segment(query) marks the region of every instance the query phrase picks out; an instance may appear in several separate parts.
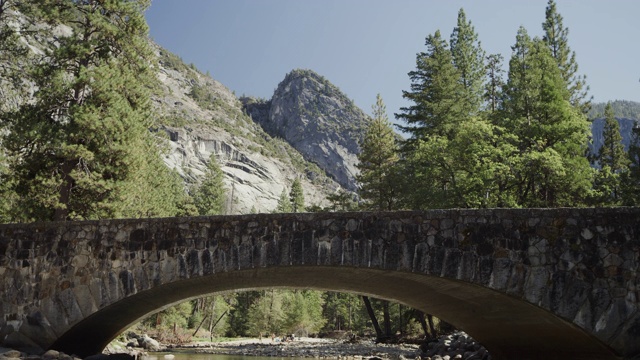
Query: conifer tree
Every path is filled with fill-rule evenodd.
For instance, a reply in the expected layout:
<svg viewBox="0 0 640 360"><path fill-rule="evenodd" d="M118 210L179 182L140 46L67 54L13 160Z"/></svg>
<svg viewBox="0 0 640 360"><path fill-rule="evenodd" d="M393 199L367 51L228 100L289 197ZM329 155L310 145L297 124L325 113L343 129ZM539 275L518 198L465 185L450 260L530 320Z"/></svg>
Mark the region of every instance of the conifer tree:
<svg viewBox="0 0 640 360"><path fill-rule="evenodd" d="M292 208L290 199L286 190L286 188L283 188L283 190L278 201L277 208L276 206L275 212L278 213L288 213L292 212Z"/></svg>
<svg viewBox="0 0 640 360"><path fill-rule="evenodd" d="M569 91L565 96L575 106L585 113L589 110L591 98L587 98L589 89L586 83L586 77L578 75L578 66L575 52L571 51L568 42L569 29L563 26L563 18L557 11L555 0L549 0L545 12L545 20L542 25L544 33L543 40L549 49L559 68L566 87Z"/></svg>
<svg viewBox="0 0 640 360"><path fill-rule="evenodd" d="M328 195L325 199L331 203L329 209L332 211L352 211L358 208L358 205L356 201L354 201L354 196L351 192L341 189L339 191L333 194ZM329 210L318 207L318 212L323 211ZM307 208L308 212L311 209Z"/></svg>
<svg viewBox="0 0 640 360"><path fill-rule="evenodd" d="M275 333L281 333L283 330L283 323L285 318L285 314L283 306L284 300L286 293L280 290L270 290L261 292L261 296L256 299L250 306L247 318L248 331L254 336L260 336Z"/></svg>
<svg viewBox="0 0 640 360"><path fill-rule="evenodd" d="M629 169L622 177L622 195L623 205L628 206L640 206L640 126L636 123L633 129L632 141L629 147L628 155L629 163L628 167Z"/></svg>
<svg viewBox="0 0 640 360"><path fill-rule="evenodd" d="M298 212L305 212L305 203L303 191L301 183L297 177L293 182L289 196L291 207L291 212L297 213Z"/></svg>
<svg viewBox="0 0 640 360"><path fill-rule="evenodd" d="M2 112L13 110L19 106L27 97L28 93L28 83L24 81L24 69L30 60L28 48L20 39L20 35L34 34L35 30L31 28L30 18L31 8L29 1L25 0L0 0L0 118L2 118Z"/></svg>
<svg viewBox="0 0 640 360"><path fill-rule="evenodd" d="M605 106L604 116L605 122L603 132L604 144L600 149L596 157L597 162L600 167L596 176L596 195L599 199L597 200L596 205L620 205L621 195L621 179L628 170L629 159L622 143L622 137L620 133L619 123L615 117L613 109L610 102Z"/></svg>
<svg viewBox="0 0 640 360"><path fill-rule="evenodd" d="M217 215L222 214L224 204L226 200L223 179L223 174L217 162L216 156L212 154L207 164L207 168L202 181L198 187L193 192L193 196L194 204L198 211L198 215Z"/></svg>
<svg viewBox="0 0 640 360"><path fill-rule="evenodd" d="M56 44L49 44L42 57L23 73L37 88L32 101L5 115L2 120L5 130L2 141L9 158L9 171L15 180L13 188L20 197L18 220L56 220L135 216L174 215L168 211L176 207L163 202L173 201L162 196L171 185L170 174L159 157L158 147L148 130L152 124L148 89L155 80L150 66L156 61L148 44L147 28L142 11L149 5L149 0L113 1L33 0L30 4L41 20L51 26L63 22L71 27L71 35L56 37Z"/></svg>
<svg viewBox="0 0 640 360"><path fill-rule="evenodd" d="M513 167L515 182L513 186L518 206L533 207L577 206L581 204L590 190L593 173L585 156L589 127L586 117L569 103L565 83L554 59L545 43L538 39L531 39L522 26L518 32L509 66L509 76L504 91L502 115L499 125L515 136L513 145L518 149L517 163Z"/></svg>
<svg viewBox="0 0 640 360"><path fill-rule="evenodd" d="M395 115L408 124L400 127L412 136L402 146L403 156L399 172L402 191L401 201L404 207L415 208L483 207L511 203L506 192L499 192L498 179L502 179L501 185L508 177L509 163L501 165L508 158L510 145L504 141L509 135L500 136L494 125L477 115L472 115L471 107L479 111L479 107L469 105L469 96L465 96L465 85L461 80L461 71L455 66L452 53L437 31L433 36L427 37L427 52L418 54L416 70L409 73L411 80L411 91L404 91L404 97L413 102L412 106L401 109L404 113ZM458 50L465 49L467 59L463 61L464 56L459 55L459 64L478 63L479 46L475 45L476 36L461 11L459 28L454 33L454 43ZM482 81L468 81L467 85L472 84L474 101L481 101L481 94L476 92L478 83L482 92ZM477 79L477 70L484 71L482 66L468 67L476 70L467 72L475 75L467 79Z"/></svg>
<svg viewBox="0 0 640 360"><path fill-rule="evenodd" d="M498 54L492 54L486 57L486 72L487 80L485 86L484 98L486 103L487 110L490 116L494 115L501 105L502 93L502 89L504 86L504 81L503 77L504 71L502 68L502 64L504 59L502 55Z"/></svg>
<svg viewBox="0 0 640 360"><path fill-rule="evenodd" d="M396 206L398 192L395 173L398 160L396 138L386 113L386 107L379 93L376 99L376 103L372 108L373 116L365 130L365 135L360 145L361 151L358 155L360 174L356 177L360 185L360 195L366 202L365 208L380 210L393 210Z"/></svg>
<svg viewBox="0 0 640 360"><path fill-rule="evenodd" d="M406 143L405 150L411 147L417 140L423 139L433 134L450 136L465 116L465 109L461 100L462 89L459 81L460 77L459 71L454 67L451 52L441 36L440 31L436 31L433 35L429 35L426 39L427 52L418 53L416 59L416 69L408 73L411 81L410 91L403 91L403 97L412 103L409 107L400 108L401 113L396 114L396 118L405 122L405 126L399 126L400 130L406 131L411 138Z"/></svg>
<svg viewBox="0 0 640 360"><path fill-rule="evenodd" d="M627 167L629 160L624 149L622 142L622 138L618 121L615 117L611 102L608 102L605 107L604 116L605 123L604 125L603 134L604 144L599 150L597 159L601 167L608 166L615 174L624 171Z"/></svg>
<svg viewBox="0 0 640 360"><path fill-rule="evenodd" d="M450 41L450 46L453 64L459 73L459 82L463 91L461 100L464 107L466 107L464 115L471 116L478 115L481 109L484 88L485 74L485 67L484 63L485 53L482 49L476 32L470 21L467 21L464 10L461 8L458 13L457 25L454 29Z"/></svg>

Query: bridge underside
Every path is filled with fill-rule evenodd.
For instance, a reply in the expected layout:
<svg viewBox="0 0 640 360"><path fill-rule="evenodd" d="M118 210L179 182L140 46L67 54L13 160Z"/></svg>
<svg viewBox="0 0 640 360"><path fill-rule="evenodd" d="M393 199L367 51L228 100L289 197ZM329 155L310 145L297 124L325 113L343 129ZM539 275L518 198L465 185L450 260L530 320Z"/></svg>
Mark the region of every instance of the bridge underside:
<svg viewBox="0 0 640 360"><path fill-rule="evenodd" d="M93 314L80 322L60 337L50 348L85 357L100 352L114 338L134 323L148 315L170 305L189 299L217 292L279 287L314 289L365 294L376 297L399 302L439 317L465 331L485 346L495 359L618 359L611 349L579 328L538 307L489 289L463 282L419 274L346 267L291 266L262 268L224 273L174 282L132 295Z"/></svg>

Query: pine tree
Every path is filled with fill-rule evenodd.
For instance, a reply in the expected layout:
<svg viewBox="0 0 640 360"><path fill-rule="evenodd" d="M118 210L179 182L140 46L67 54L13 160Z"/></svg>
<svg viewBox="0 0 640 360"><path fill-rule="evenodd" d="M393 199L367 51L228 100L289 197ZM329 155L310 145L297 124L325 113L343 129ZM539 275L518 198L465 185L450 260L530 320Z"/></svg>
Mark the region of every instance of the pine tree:
<svg viewBox="0 0 640 360"><path fill-rule="evenodd" d="M251 305L249 309L247 322L250 335L257 336L272 334L280 334L283 330L283 324L285 316L283 305L286 294L284 291L271 289L271 290L261 292L261 296L256 299Z"/></svg>
<svg viewBox="0 0 640 360"><path fill-rule="evenodd" d="M401 183L403 207L414 208L480 207L510 204L508 193L501 192L500 187L509 177L509 157L512 146L504 141L509 135L503 135L497 126L477 115L470 115L480 110L481 93L483 81L476 77L484 77L484 68L481 64L483 53L476 43L477 37L461 11L459 26L454 33L452 42L458 52L458 67L454 66L454 58L438 32L427 38L428 52L418 54L416 70L409 73L412 82L410 91L404 91L404 97L413 102L412 106L400 109L404 112L396 116L409 125L400 127L411 135L402 148L403 154L397 183ZM461 76L461 68L468 68L466 77ZM465 79L469 91L465 91Z"/></svg>
<svg viewBox="0 0 640 360"><path fill-rule="evenodd" d="M589 110L591 98L587 99L587 94L589 89L586 83L586 77L578 75L578 65L576 59L576 54L570 48L568 44L568 38L569 30L563 26L563 18L557 11L555 0L549 0L545 12L545 21L542 25L544 33L543 40L550 50L552 56L555 60L560 71L562 77L569 92L565 95L567 100L570 100L573 105L579 108L585 113Z"/></svg>
<svg viewBox="0 0 640 360"><path fill-rule="evenodd" d="M585 156L589 127L586 117L569 103L565 83L555 61L545 43L538 39L531 39L522 26L518 32L509 66L509 76L504 92L502 116L498 124L515 137L512 144L519 150L513 168L515 182L513 186L518 206L535 207L576 206L582 204L585 196L591 190L592 171Z"/></svg>
<svg viewBox="0 0 640 360"><path fill-rule="evenodd" d="M615 174L624 171L627 167L629 161L623 146L622 141L619 124L614 115L613 109L610 102L608 102L605 108L604 115L605 123L603 133L604 145L600 148L597 159L601 167L608 166Z"/></svg>
<svg viewBox="0 0 640 360"><path fill-rule="evenodd" d="M308 336L312 334L317 334L324 325L326 321L322 315L322 308L324 301L321 292L310 290L294 290L287 292L285 300L285 310L284 329L289 334L296 334L299 336Z"/></svg>
<svg viewBox="0 0 640 360"><path fill-rule="evenodd" d="M515 201L507 189L512 178L513 156L516 152L515 146L510 143L512 136L483 118L474 117L462 123L454 134L449 138L439 135L433 135L416 143L415 150L407 155L404 163L407 168L404 172L409 184L404 187L403 199L405 206L413 209L436 208L471 208L505 206L513 206Z"/></svg>
<svg viewBox="0 0 640 360"><path fill-rule="evenodd" d="M356 201L354 201L354 194L341 188L339 191L333 194L327 195L326 199L331 203L330 210L335 212L338 211L352 211L357 209L358 205ZM316 212L327 211L326 209L319 208ZM313 212L308 207L307 211Z"/></svg>
<svg viewBox="0 0 640 360"><path fill-rule="evenodd" d="M28 1L20 0L0 0L0 113L17 108L27 95L27 91L26 84L23 80L23 69L29 60L28 56L29 54L28 49L20 39L18 31L22 34L28 34L32 32L29 28L28 17L30 13L30 9ZM19 18L21 13L24 18Z"/></svg>
<svg viewBox="0 0 640 360"><path fill-rule="evenodd" d="M414 104L400 109L401 113L396 114L396 118L405 122L406 126L398 126L402 130L407 132L410 138L405 147L405 151L410 148L417 140L425 138L433 134L447 136L451 135L465 117L465 107L461 99L462 90L459 82L460 76L459 71L454 67L451 52L446 43L441 37L440 31L436 31L434 35L429 35L426 39L427 52L418 53L416 59L416 69L408 73L411 81L411 91L403 91L403 97Z"/></svg>
<svg viewBox="0 0 640 360"><path fill-rule="evenodd" d="M283 188L283 190L278 201L277 208L276 206L275 212L278 213L291 213L292 211L291 201L290 201L286 188Z"/></svg>
<svg viewBox="0 0 640 360"><path fill-rule="evenodd" d="M365 135L360 145L361 151L358 155L360 174L356 177L360 185L360 196L367 202L365 208L380 210L395 210L398 193L395 173L398 160L396 138L386 113L386 107L379 93L376 99L376 103L372 108L373 116L365 130Z"/></svg>
<svg viewBox="0 0 640 360"><path fill-rule="evenodd" d="M502 64L504 59L501 54L493 54L488 56L487 57L486 72L487 80L485 86L484 98L486 103L486 107L490 117L494 115L501 105L502 93L502 89L504 85Z"/></svg>
<svg viewBox="0 0 640 360"><path fill-rule="evenodd" d="M199 214L197 207L195 205L193 197L186 191L181 177L173 170L171 174L173 184L170 189L170 194L174 195L176 208L175 211L175 216L182 217L194 216L198 216Z"/></svg>
<svg viewBox="0 0 640 360"><path fill-rule="evenodd" d="M604 143L600 149L596 157L596 161L600 167L596 175L595 185L597 198L596 205L621 205L621 178L626 175L630 161L622 143L622 139L618 122L614 115L613 107L610 102L605 106L604 115L605 121L603 133Z"/></svg>
<svg viewBox="0 0 640 360"><path fill-rule="evenodd" d="M464 107L466 107L464 115L471 116L478 115L481 109L483 95L485 76L485 67L484 63L485 53L482 49L476 32L470 21L467 21L464 10L461 8L458 13L457 26L455 27L450 40L450 46L453 64L459 73L459 82L463 91L461 100Z"/></svg>
<svg viewBox="0 0 640 360"><path fill-rule="evenodd" d="M640 127L637 122L633 129L633 134L631 143L629 147L628 155L629 163L627 172L623 174L621 183L623 205L628 206L640 206Z"/></svg>
<svg viewBox="0 0 640 360"><path fill-rule="evenodd" d="M152 123L148 88L156 81L150 68L155 59L148 44L146 23L142 12L149 4L148 0L126 1L109 1L35 0L30 2L42 21L51 24L64 23L71 26L71 35L56 38L56 45L49 46L41 59L24 72L37 88L32 102L24 104L4 117L5 132L2 141L8 152L10 175L16 180L13 188L19 196L19 212L14 217L21 220L55 220L167 215L166 209L176 208L163 203L162 193L170 186L170 173L162 163L158 151L148 151L158 147L148 130Z"/></svg>
<svg viewBox="0 0 640 360"><path fill-rule="evenodd" d="M301 183L297 177L293 182L289 196L291 207L291 212L297 213L298 212L305 212L305 204L304 195Z"/></svg>
<svg viewBox="0 0 640 360"><path fill-rule="evenodd" d="M217 215L222 214L223 208L226 200L223 179L223 174L217 162L216 156L212 154L207 164L207 168L202 181L198 187L193 192L194 205L198 210L198 215Z"/></svg>

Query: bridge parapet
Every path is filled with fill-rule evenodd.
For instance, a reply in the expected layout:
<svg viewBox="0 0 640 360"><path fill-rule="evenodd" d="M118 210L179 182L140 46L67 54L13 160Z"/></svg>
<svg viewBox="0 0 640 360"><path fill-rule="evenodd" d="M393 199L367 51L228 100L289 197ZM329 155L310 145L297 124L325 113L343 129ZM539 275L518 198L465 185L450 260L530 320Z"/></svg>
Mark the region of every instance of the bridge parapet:
<svg viewBox="0 0 640 360"><path fill-rule="evenodd" d="M640 355L640 208L608 209L523 209L441 210L418 212L278 214L155 219L140 219L0 225L0 341L8 346L54 347L84 355L97 351L134 321L175 302L216 291L279 286L303 287L364 293L399 301L439 316L474 335L498 358L537 358L538 354L572 356L557 347L567 347L567 340L582 347L581 359Z"/></svg>

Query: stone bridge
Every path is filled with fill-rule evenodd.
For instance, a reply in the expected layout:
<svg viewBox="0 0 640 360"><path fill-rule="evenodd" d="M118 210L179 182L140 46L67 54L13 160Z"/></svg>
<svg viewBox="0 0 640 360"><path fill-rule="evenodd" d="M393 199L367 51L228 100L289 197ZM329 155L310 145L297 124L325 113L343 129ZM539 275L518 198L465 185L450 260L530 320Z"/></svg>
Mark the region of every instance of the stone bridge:
<svg viewBox="0 0 640 360"><path fill-rule="evenodd" d="M37 349L51 348L83 356L100 352L109 341L140 319L178 302L216 292L277 287L302 288L358 293L400 302L441 318L466 331L488 348L495 359L628 359L640 356L640 208L606 209L537 209L447 210L414 212L281 214L21 224L0 225L0 340L3 346Z"/></svg>

